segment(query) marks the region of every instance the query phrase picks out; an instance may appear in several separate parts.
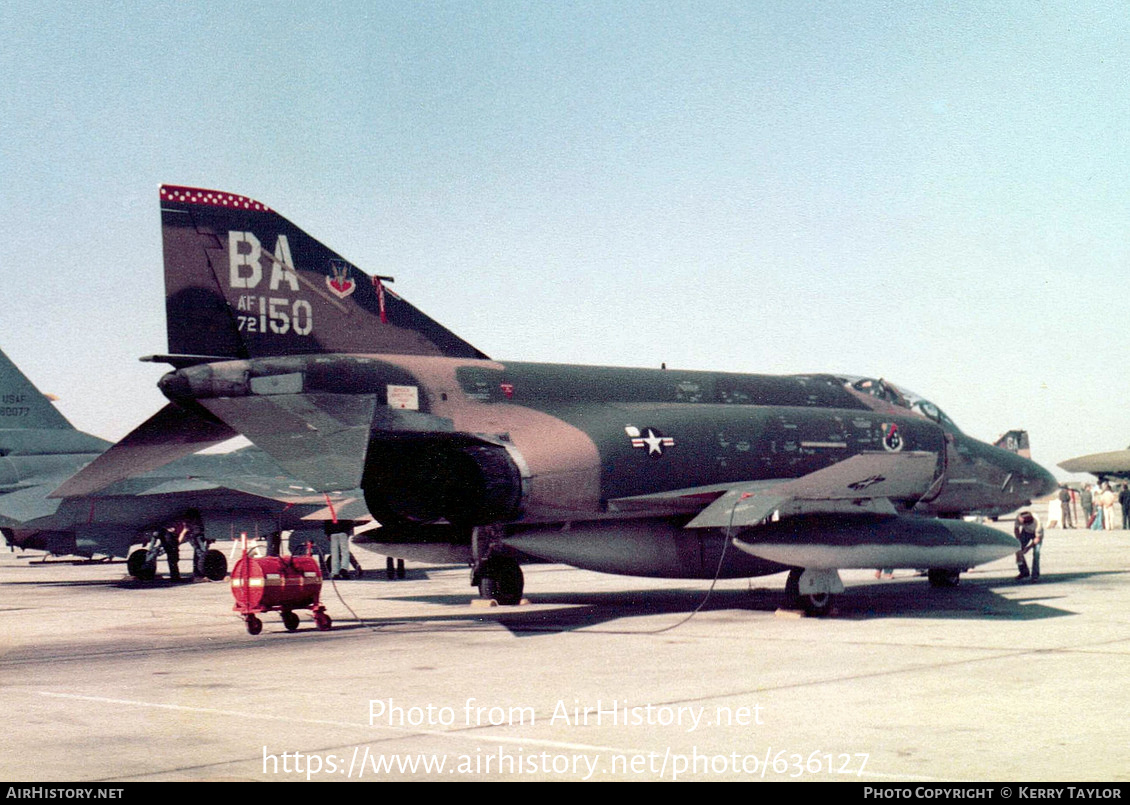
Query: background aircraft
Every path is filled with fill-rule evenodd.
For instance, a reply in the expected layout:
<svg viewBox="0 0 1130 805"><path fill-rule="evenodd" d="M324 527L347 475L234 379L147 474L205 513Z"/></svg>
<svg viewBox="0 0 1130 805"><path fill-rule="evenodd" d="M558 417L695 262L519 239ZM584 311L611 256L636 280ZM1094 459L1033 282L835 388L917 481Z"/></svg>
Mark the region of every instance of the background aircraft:
<svg viewBox="0 0 1130 805"><path fill-rule="evenodd" d="M1090 473L1094 475L1102 482L1110 478L1117 478L1121 479L1130 478L1130 448L1125 450L1091 454L1070 459L1057 464L1064 470L1074 473Z"/></svg>
<svg viewBox="0 0 1130 805"><path fill-rule="evenodd" d="M150 534L183 518L190 509L200 510L206 540L229 539L242 533L265 536L277 530L294 529L314 541L322 542L322 520L331 517L325 496L286 476L268 456L253 447L221 455L187 456L156 472L124 480L88 496L61 499L48 496L64 481L110 446L110 442L77 430L4 354L0 351L0 530L11 545L63 555L91 556L126 556L133 544L149 542ZM328 502L343 519L369 520L358 491L352 495L332 495ZM131 574L151 577L154 568L140 550L130 560ZM214 551L208 576L222 578L226 569L222 555ZM188 549L181 558L193 559Z"/></svg>
<svg viewBox="0 0 1130 805"><path fill-rule="evenodd" d="M385 526L373 536L403 554L417 544L467 558L482 594L510 603L522 596L521 562L537 559L630 575L696 578L756 576L790 570L788 586L812 611L825 612L841 586L838 567L928 567L934 584L955 584L961 570L1015 551L1011 535L960 519L964 513L1004 514L1055 488L1053 476L1023 456L967 437L938 407L883 380L814 374L781 376L496 362L384 287L389 278L370 277L258 201L217 191L165 186L161 191L170 355L152 357L175 367L159 384L171 403L61 488L60 494L84 494L240 432L317 491L361 487L370 512Z"/></svg>
<svg viewBox="0 0 1130 805"><path fill-rule="evenodd" d="M1029 438L1027 431L1023 430L1010 430L1001 436L994 442L994 446L1016 453L1026 458L1031 458Z"/></svg>

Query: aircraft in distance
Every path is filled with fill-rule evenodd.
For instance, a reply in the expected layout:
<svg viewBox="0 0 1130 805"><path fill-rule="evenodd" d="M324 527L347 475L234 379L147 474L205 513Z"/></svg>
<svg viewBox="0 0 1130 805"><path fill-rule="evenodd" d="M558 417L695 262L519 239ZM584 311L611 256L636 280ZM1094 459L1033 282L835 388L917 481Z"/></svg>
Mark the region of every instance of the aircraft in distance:
<svg viewBox="0 0 1130 805"><path fill-rule="evenodd" d="M1123 479L1130 478L1130 448L1120 451L1115 451L1086 455L1066 460L1058 464L1063 470L1074 473L1089 473L1095 475L1101 483L1113 478Z"/></svg>
<svg viewBox="0 0 1130 805"><path fill-rule="evenodd" d="M370 520L357 491L351 496L325 496L286 476L270 458L254 447L217 455L185 456L160 471L125 480L85 497L59 499L48 497L60 484L110 446L109 442L76 429L0 350L0 531L11 546L46 551L54 555L97 556L126 556L131 546L140 542L150 547L129 553L128 571L139 578L153 578L159 551L153 535L198 510L206 544L242 533L265 536L275 531L293 529L299 532L292 545L307 536L318 544L324 541L322 520L330 516L328 511L363 521ZM227 571L224 554L202 547L194 556L188 555L197 574L221 580Z"/></svg>
<svg viewBox="0 0 1130 805"><path fill-rule="evenodd" d="M552 561L608 573L675 578L749 577L790 571L787 589L814 613L826 612L842 587L838 568L926 567L935 586L955 585L962 570L1016 551L1012 536L962 518L963 514L1005 514L1056 488L1054 477L1032 461L966 436L938 407L883 380L818 374L778 376L699 371L538 364L493 360L385 287L392 278L368 275L264 205L245 196L163 185L161 199L169 354L148 357L175 367L158 384L171 403L63 486L58 494L83 494L240 432L316 491L362 488L369 511L384 526L371 537L397 557L422 549L468 560L481 594L507 604L521 599L524 561Z"/></svg>
<svg viewBox="0 0 1130 805"><path fill-rule="evenodd" d="M994 446L1014 452L1026 458L1031 458L1029 437L1027 431L1023 430L1010 430L1001 436L994 442Z"/></svg>

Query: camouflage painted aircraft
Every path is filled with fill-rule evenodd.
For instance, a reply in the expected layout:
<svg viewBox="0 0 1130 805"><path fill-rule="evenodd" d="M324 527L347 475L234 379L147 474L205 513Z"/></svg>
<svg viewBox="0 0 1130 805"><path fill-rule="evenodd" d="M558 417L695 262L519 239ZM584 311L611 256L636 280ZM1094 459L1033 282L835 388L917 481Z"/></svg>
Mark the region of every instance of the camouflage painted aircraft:
<svg viewBox="0 0 1130 805"><path fill-rule="evenodd" d="M1065 470L1074 473L1089 473L1095 475L1101 483L1111 479L1125 479L1130 478L1130 448L1124 450L1085 455L1066 460L1057 465Z"/></svg>
<svg viewBox="0 0 1130 805"><path fill-rule="evenodd" d="M405 556L422 549L467 559L481 594L509 604L522 597L522 562L551 561L609 573L678 578L750 577L789 571L787 587L810 611L825 612L842 588L838 568L927 567L935 585L955 585L962 570L1015 552L1012 536L962 519L962 515L1006 513L1055 488L1053 476L1028 459L965 436L935 405L880 380L817 374L782 376L521 363L491 359L385 287L391 277L371 277L258 201L222 192L164 185L161 195L170 354L149 358L175 367L159 384L171 403L63 487L62 493L82 494L241 432L303 482L320 491L359 488L377 521L381 552Z"/></svg>
<svg viewBox="0 0 1130 805"><path fill-rule="evenodd" d="M132 544L150 544L130 554L129 571L136 576L150 579L157 570L153 534L183 519L191 509L199 510L206 543L241 533L266 535L277 530L294 529L317 542L324 541L321 520L330 516L326 497L286 476L268 456L253 447L221 455L186 456L159 471L127 479L87 496L59 499L48 496L65 480L108 448L112 443L77 430L4 354L0 351L0 530L9 544L21 548L43 550L55 555L96 556L126 556ZM335 513L365 521L368 517L357 492L352 496L335 495L328 500ZM216 550L196 555L196 573L222 579L226 571L226 558Z"/></svg>

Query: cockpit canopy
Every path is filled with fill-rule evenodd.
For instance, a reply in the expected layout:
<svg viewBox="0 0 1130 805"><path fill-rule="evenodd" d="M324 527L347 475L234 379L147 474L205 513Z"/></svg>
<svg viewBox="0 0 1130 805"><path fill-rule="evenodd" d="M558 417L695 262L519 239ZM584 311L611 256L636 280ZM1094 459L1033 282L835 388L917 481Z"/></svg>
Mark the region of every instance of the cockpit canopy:
<svg viewBox="0 0 1130 805"><path fill-rule="evenodd" d="M842 376L840 378L847 387L861 393L869 395L914 412L940 425L945 429L960 432L955 423L936 405L911 391L898 387L883 379Z"/></svg>

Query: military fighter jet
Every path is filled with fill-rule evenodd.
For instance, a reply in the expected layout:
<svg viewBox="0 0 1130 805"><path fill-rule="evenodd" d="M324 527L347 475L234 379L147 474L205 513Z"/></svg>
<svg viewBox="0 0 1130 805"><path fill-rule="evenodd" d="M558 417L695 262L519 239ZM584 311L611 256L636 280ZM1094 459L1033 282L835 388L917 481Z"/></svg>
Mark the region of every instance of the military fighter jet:
<svg viewBox="0 0 1130 805"><path fill-rule="evenodd" d="M1053 476L1028 459L968 437L934 404L882 380L817 374L784 376L539 364L492 360L386 287L391 277L370 277L257 200L222 192L164 185L161 195L170 354L150 357L175 367L159 384L171 403L59 490L84 495L130 474L241 432L303 482L320 491L362 488L370 512L385 526L374 534L386 553L402 556L418 547L466 558L482 595L510 604L522 597L522 563L541 559L609 573L678 578L748 577L789 571L788 589L812 612L828 612L832 595L843 590L838 568L927 567L934 585L955 585L962 570L1015 552L1013 537L961 518L964 514L1004 514L1055 488Z"/></svg>
<svg viewBox="0 0 1130 805"><path fill-rule="evenodd" d="M1023 430L1010 430L1001 436L994 442L994 446L1016 453L1026 458L1031 458L1029 438L1027 431Z"/></svg>
<svg viewBox="0 0 1130 805"><path fill-rule="evenodd" d="M140 542L149 546L129 554L129 573L140 578L152 578L156 571L157 547L154 536L196 509L203 529L201 548L194 557L196 573L215 579L224 578L227 559L219 552L203 546L242 533L265 536L275 531L294 529L300 533L291 543L307 538L316 543L324 542L322 520L334 515L370 520L358 493L327 497L287 476L260 450L248 447L228 454L187 456L159 471L127 479L85 497L58 499L47 496L75 472L101 454L112 443L77 430L4 354L0 351L0 530L11 546L43 550L55 555L98 556L126 556L131 546Z"/></svg>
<svg viewBox="0 0 1130 805"><path fill-rule="evenodd" d="M1066 460L1057 465L1065 470L1074 473L1089 473L1095 475L1101 483L1111 478L1125 479L1130 477L1130 448L1120 451L1113 451L1082 456Z"/></svg>

